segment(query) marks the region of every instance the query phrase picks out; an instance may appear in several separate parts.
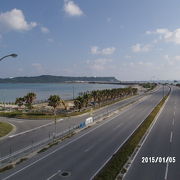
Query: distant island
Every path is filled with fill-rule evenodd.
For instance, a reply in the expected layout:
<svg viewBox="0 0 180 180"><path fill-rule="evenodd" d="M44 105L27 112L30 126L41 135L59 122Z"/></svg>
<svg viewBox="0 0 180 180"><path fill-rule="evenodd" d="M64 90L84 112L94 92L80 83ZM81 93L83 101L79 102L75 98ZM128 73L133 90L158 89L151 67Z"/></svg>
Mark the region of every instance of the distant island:
<svg viewBox="0 0 180 180"><path fill-rule="evenodd" d="M40 75L42 76L26 77L22 77L0 78L0 83L84 83L82 82L87 83L121 83L114 77L78 77L62 76L44 75Z"/></svg>

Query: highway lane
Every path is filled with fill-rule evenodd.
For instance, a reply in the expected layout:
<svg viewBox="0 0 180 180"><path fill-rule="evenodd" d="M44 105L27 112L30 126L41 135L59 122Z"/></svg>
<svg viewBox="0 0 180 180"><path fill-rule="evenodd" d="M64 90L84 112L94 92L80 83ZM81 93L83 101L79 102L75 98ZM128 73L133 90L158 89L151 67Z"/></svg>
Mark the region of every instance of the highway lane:
<svg viewBox="0 0 180 180"><path fill-rule="evenodd" d="M8 118L4 117L0 117L0 121L7 122L11 123L16 126L16 130L15 134L18 134L35 128L40 126L47 125L53 122L53 120L43 120L31 119L33 120L26 119ZM98 114L102 114L106 112L114 109L114 110L118 108L120 106L127 104L128 102L132 102L137 100L138 99L144 95L142 93L141 95L133 96L135 97L130 97L130 99L123 100L123 101L112 104L108 106L103 107L93 111L93 113L96 117ZM84 114L70 118L75 121L77 120L75 119L82 120L83 120L88 117L90 113L86 113ZM66 121L68 119L66 118L62 118Z"/></svg>
<svg viewBox="0 0 180 180"><path fill-rule="evenodd" d="M159 117L153 127L149 135L139 151L137 155L129 169L124 179L125 180L145 180L143 179L150 180L180 180L180 170L179 172L180 164L180 143L179 139L180 135L180 113L179 109L180 105L180 89L176 87L172 87L172 92L167 103ZM175 163L171 163L168 161L164 163L158 161L157 163L142 163L142 157L155 157L169 157L175 157L176 161Z"/></svg>
<svg viewBox="0 0 180 180"><path fill-rule="evenodd" d="M8 118L4 117L0 117L0 121L7 122L11 123L16 126L16 132L13 134L17 134L22 133L27 131L32 130L35 128L40 127L45 125L49 125L54 120L43 120L31 119L33 120L26 119ZM141 92L139 95L132 97L129 98L118 102L104 107L98 109L93 111L94 116L98 116L99 114L103 114L109 111L115 110L119 108L119 106L123 107L122 106L137 100L147 94L150 94L150 92L145 94ZM71 118L71 121L75 121L76 123L76 120L82 121L88 117L89 117L90 113L87 113L77 116ZM68 119L67 118L63 118L64 121L68 121ZM158 86L154 89L156 90L160 87Z"/></svg>
<svg viewBox="0 0 180 180"><path fill-rule="evenodd" d="M15 136L12 137L12 135L8 138L4 139L0 141L0 151L1 157L3 157L11 152L14 152L33 144L34 143L38 142L50 137L52 138L53 134L55 130L54 123L52 123L52 124L42 128L38 129L34 131L30 131L30 132ZM57 132L62 132L65 130L69 129L69 128L79 124L80 122L84 122L86 118L90 116L89 112L88 114L82 115L77 117L65 118L64 120L57 123ZM107 112L108 111L109 112L120 108L139 99L142 96L137 96L130 98L111 105L110 106L99 109L93 113L94 118L95 117ZM37 123L39 124L39 120Z"/></svg>
<svg viewBox="0 0 180 180"><path fill-rule="evenodd" d="M49 150L49 151L39 155L17 166L16 168L2 174L0 174L1 179L25 180L35 179L42 180L50 178L51 179L65 179L61 176L57 172L69 171L71 175L65 178L71 180L77 180L81 179L86 180L90 179L116 150L125 140L137 127L147 116L151 112L154 107L160 100L162 96L162 88L161 91L157 92L149 98L117 116L111 119L111 118L107 120L95 127L90 128L76 135L72 138Z"/></svg>

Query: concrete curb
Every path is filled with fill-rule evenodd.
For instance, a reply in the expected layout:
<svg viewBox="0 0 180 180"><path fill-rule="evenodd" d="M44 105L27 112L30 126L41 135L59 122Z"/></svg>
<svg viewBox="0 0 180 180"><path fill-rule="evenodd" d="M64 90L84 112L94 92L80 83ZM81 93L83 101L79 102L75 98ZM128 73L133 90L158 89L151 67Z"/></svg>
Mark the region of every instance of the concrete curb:
<svg viewBox="0 0 180 180"><path fill-rule="evenodd" d="M122 174L120 173L118 174L115 180L120 180L124 179L129 169L133 163L136 157L141 149L141 148L145 142L148 137L148 136L156 123L159 117L168 101L170 96L172 92L171 91L168 97L164 103L160 110L156 116L148 129L144 135L139 143L131 156L124 166L123 168L126 169L126 173Z"/></svg>

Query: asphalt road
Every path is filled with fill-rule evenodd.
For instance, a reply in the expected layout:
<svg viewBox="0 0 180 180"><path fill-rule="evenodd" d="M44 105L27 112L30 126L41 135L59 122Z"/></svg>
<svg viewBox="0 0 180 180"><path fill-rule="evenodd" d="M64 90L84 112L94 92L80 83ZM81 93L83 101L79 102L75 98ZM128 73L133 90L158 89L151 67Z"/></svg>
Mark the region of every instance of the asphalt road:
<svg viewBox="0 0 180 180"><path fill-rule="evenodd" d="M180 135L180 110L179 112L180 104L180 89L176 87L172 87L172 92L167 103L152 129L138 153L128 171L124 179L125 180L180 180L180 143L179 139ZM154 157L158 159L157 162L151 162L149 159L146 163L142 163L142 157L146 157L150 158ZM173 164L171 161L172 159L167 160L167 157L175 157L175 161ZM166 157L164 162L159 159Z"/></svg>
<svg viewBox="0 0 180 180"><path fill-rule="evenodd" d="M23 134L17 135L20 133L16 132L13 136L12 134L8 137L0 141L0 151L1 157L3 157L13 152L17 151L35 143L43 140L47 138L52 138L55 130L54 122L52 120L50 121L45 121L41 120L36 122L36 120L21 120L13 119L14 122L20 126L17 127L21 126L21 129L25 128L28 126L34 128L38 127L41 125L46 125L50 123L52 124L29 132L26 132L26 130ZM80 122L84 122L86 118L87 118L91 115L88 112L87 114L75 117L67 118L57 123L57 132L62 132L76 125L80 124ZM143 96L144 95L140 96L136 96L119 102L103 108L97 110L93 113L93 117L101 116L103 114L120 108L137 100ZM21 131L20 131L21 134L23 132ZM37 126L34 125L36 124Z"/></svg>
<svg viewBox="0 0 180 180"><path fill-rule="evenodd" d="M16 130L15 134L18 134L35 128L40 126L47 125L53 122L53 120L46 120L30 119L32 120L26 119L8 118L4 117L0 117L0 121L7 122L8 122L16 126ZM112 104L96 110L95 109L94 114L96 117L99 113L100 114L107 112L109 110L114 110L118 108L120 106L124 105L128 103L136 100L143 96L143 94L142 94L140 95L139 95L123 101L122 102L118 102L114 104ZM70 118L75 121L76 121L76 119L83 121L85 118L89 117L89 113L86 113L84 114ZM65 120L68 118L62 118Z"/></svg>
<svg viewBox="0 0 180 180"><path fill-rule="evenodd" d="M3 122L8 122L12 124L16 127L16 130L14 134L17 134L28 130L33 129L40 126L47 124L52 123L52 120L34 120L22 119L10 118L4 117L0 117L0 121Z"/></svg>
<svg viewBox="0 0 180 180"><path fill-rule="evenodd" d="M92 178L95 173L99 170L121 145L132 133L147 116L152 110L162 97L162 87L161 89L145 100L134 106L127 111L120 114L115 117L108 119L104 121L98 125L81 132L69 139L41 154L30 159L25 162L20 164L15 168L7 172L0 174L0 178L3 180L7 179L18 180L42 180L49 179L57 180L55 179L82 180L88 180ZM69 171L69 176L64 177L60 174L65 171ZM167 88L165 91L167 92Z"/></svg>

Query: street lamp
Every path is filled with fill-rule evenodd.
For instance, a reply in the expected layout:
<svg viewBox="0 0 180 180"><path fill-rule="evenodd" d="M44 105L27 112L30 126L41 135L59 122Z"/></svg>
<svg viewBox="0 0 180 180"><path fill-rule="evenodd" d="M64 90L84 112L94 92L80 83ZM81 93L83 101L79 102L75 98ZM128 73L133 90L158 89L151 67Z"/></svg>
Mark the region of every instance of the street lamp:
<svg viewBox="0 0 180 180"><path fill-rule="evenodd" d="M0 59L1 62L4 58L10 57L13 57L14 58L18 56L17 54L10 54L5 56L1 58Z"/></svg>

